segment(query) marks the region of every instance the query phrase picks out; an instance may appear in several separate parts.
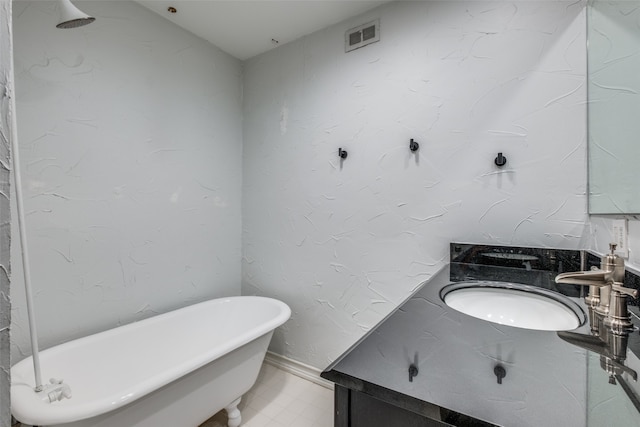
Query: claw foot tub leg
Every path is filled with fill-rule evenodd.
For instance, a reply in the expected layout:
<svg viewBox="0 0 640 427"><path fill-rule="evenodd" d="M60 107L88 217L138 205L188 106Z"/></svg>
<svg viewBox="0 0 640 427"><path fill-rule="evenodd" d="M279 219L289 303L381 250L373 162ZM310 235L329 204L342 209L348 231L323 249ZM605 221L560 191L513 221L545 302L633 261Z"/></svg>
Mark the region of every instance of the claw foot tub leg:
<svg viewBox="0 0 640 427"><path fill-rule="evenodd" d="M228 415L228 427L239 427L241 423L241 412L237 407L241 400L241 398L239 398L233 402L224 409Z"/></svg>

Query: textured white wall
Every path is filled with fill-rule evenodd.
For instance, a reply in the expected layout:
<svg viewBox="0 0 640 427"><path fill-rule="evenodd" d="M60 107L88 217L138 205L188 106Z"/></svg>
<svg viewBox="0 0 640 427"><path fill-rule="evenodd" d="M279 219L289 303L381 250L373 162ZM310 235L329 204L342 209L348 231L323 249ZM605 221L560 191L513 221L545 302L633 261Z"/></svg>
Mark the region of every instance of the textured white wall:
<svg viewBox="0 0 640 427"><path fill-rule="evenodd" d="M55 29L55 2L40 2L16 2L14 9L15 51L19 129L28 232L40 342L43 347L213 297L240 294L241 243L241 170L242 158L241 63L216 48L133 2L78 2L77 6L98 18L94 24L74 30ZM12 287L14 293L12 343L16 361L30 354L18 244L12 248L15 264Z"/></svg>
<svg viewBox="0 0 640 427"><path fill-rule="evenodd" d="M10 410L10 357L9 330L11 318L10 305L10 275L11 271L10 258L11 225L10 196L10 167L11 159L10 142L12 138L11 118L15 113L10 95L14 92L13 71L11 66L12 44L12 2L8 0L0 0L0 426L9 426L11 421Z"/></svg>
<svg viewBox="0 0 640 427"><path fill-rule="evenodd" d="M448 260L448 242L455 241L565 248L588 248L592 240L586 210L585 3L560 2L446 2L395 2L282 47L246 62L244 85L243 248L243 293L268 295L282 299L292 307L294 317L274 335L273 351L323 369ZM343 52L345 30L380 17L381 41L347 54ZM508 157L508 165L500 170L492 162L500 150ZM413 137L422 144L417 157L409 153L408 142ZM336 154L339 147L349 150L349 156L341 165Z"/></svg>

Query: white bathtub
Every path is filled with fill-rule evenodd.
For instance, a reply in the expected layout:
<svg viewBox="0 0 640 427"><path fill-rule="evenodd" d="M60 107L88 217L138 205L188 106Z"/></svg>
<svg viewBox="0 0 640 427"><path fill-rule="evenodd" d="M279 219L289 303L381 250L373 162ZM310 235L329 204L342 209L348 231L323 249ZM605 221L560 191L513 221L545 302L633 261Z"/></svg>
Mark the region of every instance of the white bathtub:
<svg viewBox="0 0 640 427"><path fill-rule="evenodd" d="M41 426L89 427L196 427L224 407L228 413L230 426L239 426L241 419L237 406L241 396L249 390L255 382L274 329L283 324L291 315L288 305L274 299L258 297L232 297L207 301L53 347L40 353L43 382L48 382L50 378L64 379L71 389L72 397L51 403L33 390L35 384L31 357L11 367L11 410L15 418L26 424Z"/></svg>

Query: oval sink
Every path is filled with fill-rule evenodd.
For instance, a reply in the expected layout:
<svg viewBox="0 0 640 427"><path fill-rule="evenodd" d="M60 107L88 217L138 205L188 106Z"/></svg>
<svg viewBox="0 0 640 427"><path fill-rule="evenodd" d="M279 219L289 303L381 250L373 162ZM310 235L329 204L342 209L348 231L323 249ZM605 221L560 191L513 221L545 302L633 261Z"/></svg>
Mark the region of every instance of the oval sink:
<svg viewBox="0 0 640 427"><path fill-rule="evenodd" d="M442 300L450 307L465 314L494 323L527 329L555 331L573 330L585 323L586 319L585 313L575 302L561 294L550 290L527 285L504 282L475 281L453 283L442 288L440 295Z"/></svg>

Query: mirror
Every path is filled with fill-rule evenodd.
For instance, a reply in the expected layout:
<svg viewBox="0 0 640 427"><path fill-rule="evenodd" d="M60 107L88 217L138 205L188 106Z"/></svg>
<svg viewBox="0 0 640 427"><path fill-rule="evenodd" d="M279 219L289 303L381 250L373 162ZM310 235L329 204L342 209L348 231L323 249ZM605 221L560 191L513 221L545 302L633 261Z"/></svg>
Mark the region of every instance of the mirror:
<svg viewBox="0 0 640 427"><path fill-rule="evenodd" d="M588 70L588 141L589 163L589 214L640 214L640 107L640 0L614 1L591 0L587 9Z"/></svg>

